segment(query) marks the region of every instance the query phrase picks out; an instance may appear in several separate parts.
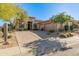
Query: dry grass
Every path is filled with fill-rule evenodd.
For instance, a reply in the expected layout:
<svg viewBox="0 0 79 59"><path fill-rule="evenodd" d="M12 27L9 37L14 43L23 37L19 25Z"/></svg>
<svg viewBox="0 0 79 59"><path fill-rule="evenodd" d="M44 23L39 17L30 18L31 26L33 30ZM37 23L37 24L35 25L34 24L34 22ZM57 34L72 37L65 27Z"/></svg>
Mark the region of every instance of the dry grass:
<svg viewBox="0 0 79 59"><path fill-rule="evenodd" d="M11 35L10 39L9 37L8 40L7 39L8 43L7 45L2 44L4 43L4 42L3 38L4 39L2 36L2 33L0 31L0 49L10 48L16 46L17 46L16 38L14 33L10 33Z"/></svg>

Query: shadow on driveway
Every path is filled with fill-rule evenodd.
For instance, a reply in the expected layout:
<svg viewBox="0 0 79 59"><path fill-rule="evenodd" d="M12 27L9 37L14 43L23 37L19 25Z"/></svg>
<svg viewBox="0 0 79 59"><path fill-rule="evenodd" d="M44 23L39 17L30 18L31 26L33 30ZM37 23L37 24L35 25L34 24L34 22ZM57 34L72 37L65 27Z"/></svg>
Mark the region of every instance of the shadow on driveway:
<svg viewBox="0 0 79 59"><path fill-rule="evenodd" d="M43 40L39 39L40 40L37 40L27 44L23 44L25 45L22 47L31 48L32 49L33 55L38 56L39 56L50 53L50 52L54 52L53 53L57 51L63 51L68 49L72 49L67 47L66 48L66 43L62 42L60 42L57 40L52 40L52 41L45 39L47 40Z"/></svg>

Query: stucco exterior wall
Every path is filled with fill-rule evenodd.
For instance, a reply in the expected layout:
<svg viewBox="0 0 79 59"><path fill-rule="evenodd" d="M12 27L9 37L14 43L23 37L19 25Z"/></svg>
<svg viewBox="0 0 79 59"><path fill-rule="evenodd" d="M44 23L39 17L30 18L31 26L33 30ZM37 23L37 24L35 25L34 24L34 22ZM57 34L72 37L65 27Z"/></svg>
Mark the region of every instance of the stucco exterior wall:
<svg viewBox="0 0 79 59"><path fill-rule="evenodd" d="M52 30L56 30L56 24L50 23L45 25L45 30L48 31Z"/></svg>
<svg viewBox="0 0 79 59"><path fill-rule="evenodd" d="M45 30L48 31L52 30L56 31L58 28L58 30L62 29L60 30L65 29L63 28L65 27L60 24L50 23L45 25Z"/></svg>

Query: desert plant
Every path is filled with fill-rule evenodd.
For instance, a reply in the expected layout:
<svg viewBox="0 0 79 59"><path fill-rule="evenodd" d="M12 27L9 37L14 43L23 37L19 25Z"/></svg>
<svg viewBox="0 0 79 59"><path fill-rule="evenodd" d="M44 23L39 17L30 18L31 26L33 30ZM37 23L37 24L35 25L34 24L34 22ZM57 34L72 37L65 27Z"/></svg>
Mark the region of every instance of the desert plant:
<svg viewBox="0 0 79 59"><path fill-rule="evenodd" d="M73 36L73 33L69 32L69 35L70 37Z"/></svg>
<svg viewBox="0 0 79 59"><path fill-rule="evenodd" d="M51 33L55 32L55 30L49 30L50 34Z"/></svg>
<svg viewBox="0 0 79 59"><path fill-rule="evenodd" d="M60 33L59 36L61 38L66 38L68 36L66 34L62 33Z"/></svg>
<svg viewBox="0 0 79 59"><path fill-rule="evenodd" d="M9 34L8 37L8 39L12 38L12 35Z"/></svg>
<svg viewBox="0 0 79 59"><path fill-rule="evenodd" d="M67 33L60 33L59 36L61 38L65 38L74 36L73 35L73 33L69 32L65 32Z"/></svg>

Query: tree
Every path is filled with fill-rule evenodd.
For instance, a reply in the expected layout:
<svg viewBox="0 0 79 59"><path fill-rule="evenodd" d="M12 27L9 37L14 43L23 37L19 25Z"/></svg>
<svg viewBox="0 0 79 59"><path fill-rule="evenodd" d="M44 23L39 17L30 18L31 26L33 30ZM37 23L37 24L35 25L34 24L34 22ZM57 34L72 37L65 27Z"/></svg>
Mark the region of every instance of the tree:
<svg viewBox="0 0 79 59"><path fill-rule="evenodd" d="M0 6L0 18L5 20L9 20L10 17L16 17L16 14L19 13L24 13L24 10L15 4L11 4L7 3L8 4L4 3L1 3ZM26 16L28 15L26 14L25 14Z"/></svg>
<svg viewBox="0 0 79 59"><path fill-rule="evenodd" d="M27 14L23 9L18 6L19 5L14 4L6 3L8 4L4 3L0 3L0 18L6 21L9 21L11 17L17 18L15 17L19 16L21 19L22 20L24 19L22 18L27 18ZM17 13L19 14L21 15L17 15ZM13 20L16 21L16 20L17 19ZM5 41L7 41L6 39ZM8 29L8 28L7 27L7 29ZM6 31L5 30L5 32L6 32Z"/></svg>
<svg viewBox="0 0 79 59"><path fill-rule="evenodd" d="M50 20L56 23L56 24L58 24L58 23L62 25L64 22L69 22L70 20L74 18L72 17L70 15L65 14L64 12L61 13L60 14L58 14L51 17ZM57 27L57 32L58 32L58 27ZM58 26L58 25L57 25Z"/></svg>

